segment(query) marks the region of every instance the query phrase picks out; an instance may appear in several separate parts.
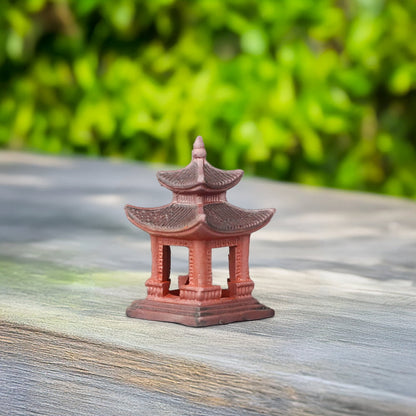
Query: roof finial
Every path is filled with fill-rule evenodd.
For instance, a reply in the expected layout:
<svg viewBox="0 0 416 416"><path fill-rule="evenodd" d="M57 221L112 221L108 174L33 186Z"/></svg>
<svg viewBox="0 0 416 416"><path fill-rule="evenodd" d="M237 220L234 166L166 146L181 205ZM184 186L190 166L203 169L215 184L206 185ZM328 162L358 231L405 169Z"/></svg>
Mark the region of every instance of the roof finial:
<svg viewBox="0 0 416 416"><path fill-rule="evenodd" d="M206 156L206 152L204 144L203 139L201 136L197 136L197 137L194 142L193 147L192 154L192 158L205 158Z"/></svg>

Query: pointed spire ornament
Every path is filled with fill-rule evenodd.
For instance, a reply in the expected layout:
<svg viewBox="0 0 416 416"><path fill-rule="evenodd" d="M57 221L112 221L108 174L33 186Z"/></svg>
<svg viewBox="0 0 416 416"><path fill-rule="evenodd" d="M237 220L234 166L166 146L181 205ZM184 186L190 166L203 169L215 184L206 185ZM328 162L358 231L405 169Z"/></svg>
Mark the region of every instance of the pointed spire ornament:
<svg viewBox="0 0 416 416"><path fill-rule="evenodd" d="M198 136L195 140L193 145L192 158L206 158L207 153L206 152L203 140L204 139L200 136Z"/></svg>
<svg viewBox="0 0 416 416"><path fill-rule="evenodd" d="M144 208L127 205L125 209L127 217L134 225L150 234L152 253L152 270L150 278L146 281L147 293L146 299L134 301L126 312L129 317L151 320L173 322L191 326L206 326L241 321L267 318L275 315L273 310L261 304L251 295L254 285L249 274L249 242L251 233L265 226L270 220L275 212L275 208L250 210L239 208L229 203L226 198L226 191L236 185L243 175L242 169L227 171L215 168L206 159L206 151L202 137L198 136L194 142L191 163L183 169L168 171L159 171L156 176L160 184L173 192L173 198L170 204L156 208ZM229 275L226 289L212 283L212 250L221 247L229 247ZM171 246L180 246L187 247L189 251L189 271L187 275L178 276L178 289L171 289L170 265L171 261Z"/></svg>

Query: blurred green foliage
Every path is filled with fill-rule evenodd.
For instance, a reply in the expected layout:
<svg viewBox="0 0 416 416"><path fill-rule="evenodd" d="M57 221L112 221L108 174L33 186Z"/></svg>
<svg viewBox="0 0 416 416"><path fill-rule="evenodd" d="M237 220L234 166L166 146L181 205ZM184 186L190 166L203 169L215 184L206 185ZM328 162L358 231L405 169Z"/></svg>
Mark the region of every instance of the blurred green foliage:
<svg viewBox="0 0 416 416"><path fill-rule="evenodd" d="M251 173L283 180L416 197L416 2L412 0L152 0L145 1L121 0L29 0L23 1L1 0L0 10L0 146L57 152L120 156L142 160L185 164L189 162L191 146L196 134L204 136L210 162L225 169L242 168Z"/></svg>

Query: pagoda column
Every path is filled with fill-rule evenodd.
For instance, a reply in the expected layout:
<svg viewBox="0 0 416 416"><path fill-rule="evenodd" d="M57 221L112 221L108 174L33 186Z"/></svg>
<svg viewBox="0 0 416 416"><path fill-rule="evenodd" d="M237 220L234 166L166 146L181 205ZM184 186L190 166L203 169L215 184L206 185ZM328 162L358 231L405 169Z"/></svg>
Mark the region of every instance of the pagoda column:
<svg viewBox="0 0 416 416"><path fill-rule="evenodd" d="M254 288L254 283L251 279L249 273L249 252L250 234L241 236L238 240L236 247L230 247L229 263L230 275L228 282L230 297L243 297L250 296Z"/></svg>
<svg viewBox="0 0 416 416"><path fill-rule="evenodd" d="M149 298L159 298L168 294L170 285L170 273L171 253L170 246L164 245L158 236L152 235L151 236L152 267L151 276L145 283L147 289Z"/></svg>
<svg viewBox="0 0 416 416"><path fill-rule="evenodd" d="M212 249L208 245L205 240L194 240L192 245L193 251L193 265L191 273L194 275L190 277L190 281L195 282L195 286L203 287L207 287L212 285Z"/></svg>
<svg viewBox="0 0 416 416"><path fill-rule="evenodd" d="M217 285L212 285L212 250L207 240L193 240L189 248L190 252L189 261L189 284L181 288L180 289L180 298L192 301L204 301L217 299L221 298L221 286Z"/></svg>
<svg viewBox="0 0 416 416"><path fill-rule="evenodd" d="M249 249L250 237L249 235L245 235L240 238L239 246L238 248L240 252L238 256L239 257L240 265L240 273L238 277L237 275L237 280L242 281L249 281L251 280L249 274Z"/></svg>

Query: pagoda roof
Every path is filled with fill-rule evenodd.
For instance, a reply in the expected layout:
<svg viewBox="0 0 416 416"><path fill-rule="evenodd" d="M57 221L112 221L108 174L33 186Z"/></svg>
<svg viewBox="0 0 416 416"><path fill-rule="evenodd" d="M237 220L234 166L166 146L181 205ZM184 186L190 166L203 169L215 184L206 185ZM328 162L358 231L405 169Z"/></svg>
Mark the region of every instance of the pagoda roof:
<svg viewBox="0 0 416 416"><path fill-rule="evenodd" d="M239 169L237 170L223 170L213 167L206 159L206 152L202 137L198 136L193 145L192 160L189 165L182 169L169 171L158 171L157 177L161 185L175 192L193 192L203 190L218 192L223 192L235 186L240 180L243 175L243 171Z"/></svg>
<svg viewBox="0 0 416 416"><path fill-rule="evenodd" d="M150 233L164 235L172 233L191 236L194 232L201 235L201 228L205 230L205 234L222 234L231 235L247 234L255 231L263 227L269 222L275 211L274 209L243 209L226 202L208 204L201 206L172 203L158 208L144 208L127 205L125 209L128 219L136 226Z"/></svg>
<svg viewBox="0 0 416 416"><path fill-rule="evenodd" d="M275 211L274 209L243 209L226 202L226 190L238 183L243 174L242 170L223 171L212 166L206 161L206 152L202 138L198 136L194 143L191 162L187 167L174 171L164 171L158 172L158 179L161 184L174 192L173 199L170 204L154 208L146 208L129 205L125 207L127 217L135 225L150 234L182 238L200 239L213 237L247 235L263 227L269 222Z"/></svg>

